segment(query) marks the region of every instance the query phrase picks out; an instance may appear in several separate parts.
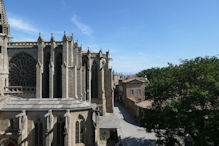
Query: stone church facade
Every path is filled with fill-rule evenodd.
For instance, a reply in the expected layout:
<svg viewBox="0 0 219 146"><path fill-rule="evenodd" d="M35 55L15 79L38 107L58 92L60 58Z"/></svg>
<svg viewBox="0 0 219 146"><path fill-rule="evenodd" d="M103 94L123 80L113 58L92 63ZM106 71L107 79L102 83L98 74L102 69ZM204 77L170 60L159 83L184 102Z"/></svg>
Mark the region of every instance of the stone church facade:
<svg viewBox="0 0 219 146"><path fill-rule="evenodd" d="M112 69L109 68L109 52L103 53L101 50L97 53L89 50L83 51L81 46L75 41L73 36L67 36L65 32L62 41L56 41L52 34L50 41L45 41L40 34L37 42L14 42L10 41L10 25L8 24L3 0L0 0L0 146L15 146L19 145L24 146L91 146L99 144L99 115L103 116L107 113L113 113L113 92Z"/></svg>

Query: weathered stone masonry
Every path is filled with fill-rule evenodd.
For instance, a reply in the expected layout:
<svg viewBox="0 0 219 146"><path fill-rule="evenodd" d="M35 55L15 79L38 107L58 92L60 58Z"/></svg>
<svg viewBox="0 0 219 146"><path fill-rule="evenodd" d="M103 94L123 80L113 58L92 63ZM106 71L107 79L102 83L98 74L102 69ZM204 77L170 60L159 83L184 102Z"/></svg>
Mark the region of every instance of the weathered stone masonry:
<svg viewBox="0 0 219 146"><path fill-rule="evenodd" d="M12 42L10 39L10 27L8 23L4 6L4 1L0 0L0 145L4 145L37 146L48 146L55 145L60 146L99 145L98 115L104 115L113 112L113 96L112 69L109 68L109 61L110 59L109 52L104 53L100 50L99 52L94 52L90 50L84 51L74 40L73 33L70 37L64 33L62 41L56 41L52 34L50 41L45 41L40 33L37 41L33 42Z"/></svg>

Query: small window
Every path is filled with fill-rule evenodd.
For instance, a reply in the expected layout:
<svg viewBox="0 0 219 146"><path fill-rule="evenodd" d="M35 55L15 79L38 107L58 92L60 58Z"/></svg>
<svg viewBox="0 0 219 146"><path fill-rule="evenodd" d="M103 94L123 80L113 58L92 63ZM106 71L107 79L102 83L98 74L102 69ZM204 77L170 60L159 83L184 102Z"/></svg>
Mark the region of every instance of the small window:
<svg viewBox="0 0 219 146"><path fill-rule="evenodd" d="M5 87L7 87L7 79L5 77Z"/></svg>
<svg viewBox="0 0 219 146"><path fill-rule="evenodd" d="M10 128L13 132L14 128L14 119L10 119Z"/></svg>
<svg viewBox="0 0 219 146"><path fill-rule="evenodd" d="M132 95L134 95L134 90L131 90L130 93Z"/></svg>
<svg viewBox="0 0 219 146"><path fill-rule="evenodd" d="M0 45L0 53L2 53L2 47Z"/></svg>
<svg viewBox="0 0 219 146"><path fill-rule="evenodd" d="M141 95L141 90L139 88L138 93L138 95Z"/></svg>
<svg viewBox="0 0 219 146"><path fill-rule="evenodd" d="M138 98L138 102L141 102L143 100L140 98Z"/></svg>
<svg viewBox="0 0 219 146"><path fill-rule="evenodd" d="M80 117L79 118L76 122L75 125L75 143L77 144L85 142L84 141L84 134L85 130L84 123L84 118Z"/></svg>
<svg viewBox="0 0 219 146"><path fill-rule="evenodd" d="M0 13L0 21L2 19L2 15Z"/></svg>
<svg viewBox="0 0 219 146"><path fill-rule="evenodd" d="M0 33L3 33L3 28L1 24L0 27Z"/></svg>

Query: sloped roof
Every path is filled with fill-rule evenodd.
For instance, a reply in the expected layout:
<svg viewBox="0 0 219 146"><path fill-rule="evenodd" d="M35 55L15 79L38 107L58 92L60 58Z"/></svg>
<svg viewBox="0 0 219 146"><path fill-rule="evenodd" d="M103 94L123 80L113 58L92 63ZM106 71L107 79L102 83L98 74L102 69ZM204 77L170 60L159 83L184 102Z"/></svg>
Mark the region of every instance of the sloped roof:
<svg viewBox="0 0 219 146"><path fill-rule="evenodd" d="M85 50L81 52L84 54L87 54L88 50ZM92 52L92 54L97 53L91 50L89 50L91 54Z"/></svg>
<svg viewBox="0 0 219 146"><path fill-rule="evenodd" d="M148 82L147 78L140 77L134 76L130 76L132 77L129 77L123 80L123 83L127 83L135 80L140 82L144 83Z"/></svg>
<svg viewBox="0 0 219 146"><path fill-rule="evenodd" d="M120 126L119 120L115 114L107 114L104 116L100 116L99 119L100 119L99 126L100 128L109 129L118 129L120 128L119 124Z"/></svg>
<svg viewBox="0 0 219 146"><path fill-rule="evenodd" d="M154 100L148 100L140 101L140 102L135 99L136 98L131 97L127 97L128 99L135 103L135 105L139 107L148 109L152 107L153 101Z"/></svg>
<svg viewBox="0 0 219 146"><path fill-rule="evenodd" d="M95 107L95 104L92 104L88 102L76 100L72 98L64 99L66 98L54 99L55 98L51 99L47 98L48 99L42 98L43 99L35 98L23 98L7 96L5 97L3 97L0 101L0 111L14 111L21 110L36 111L53 110L67 110L65 109L74 110L72 111L91 109Z"/></svg>
<svg viewBox="0 0 219 146"><path fill-rule="evenodd" d="M147 108L148 109L152 107L153 100L147 100L140 102L136 103L137 106L143 108Z"/></svg>
<svg viewBox="0 0 219 146"><path fill-rule="evenodd" d="M138 101L133 97L127 97L128 99L136 103Z"/></svg>

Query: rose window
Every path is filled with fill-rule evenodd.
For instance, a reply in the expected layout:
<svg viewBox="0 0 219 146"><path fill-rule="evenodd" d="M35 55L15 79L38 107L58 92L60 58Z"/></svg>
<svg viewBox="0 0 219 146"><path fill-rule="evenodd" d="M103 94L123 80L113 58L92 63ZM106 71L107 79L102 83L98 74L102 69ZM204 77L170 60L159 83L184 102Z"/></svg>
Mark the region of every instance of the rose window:
<svg viewBox="0 0 219 146"><path fill-rule="evenodd" d="M9 63L9 82L10 86L35 86L36 82L36 62L33 57L23 52L22 52L11 59Z"/></svg>

